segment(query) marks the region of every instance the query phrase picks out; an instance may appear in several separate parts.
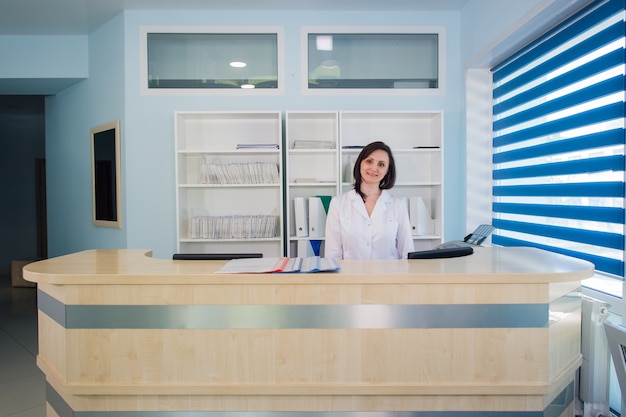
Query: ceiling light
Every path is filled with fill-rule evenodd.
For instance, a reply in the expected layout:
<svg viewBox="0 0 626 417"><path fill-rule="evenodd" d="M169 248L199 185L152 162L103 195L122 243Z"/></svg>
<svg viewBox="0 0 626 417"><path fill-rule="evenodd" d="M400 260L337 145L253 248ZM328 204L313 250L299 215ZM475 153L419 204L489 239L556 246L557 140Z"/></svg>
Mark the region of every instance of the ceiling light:
<svg viewBox="0 0 626 417"><path fill-rule="evenodd" d="M255 87L255 85L253 84L242 84L241 87L243 89L254 89Z"/></svg>
<svg viewBox="0 0 626 417"><path fill-rule="evenodd" d="M316 46L317 50L324 51L332 51L333 49L333 36L331 35L317 35L316 38Z"/></svg>
<svg viewBox="0 0 626 417"><path fill-rule="evenodd" d="M230 64L231 67L240 68L246 67L248 65L244 62L240 61L232 61L234 62L230 62L229 66Z"/></svg>

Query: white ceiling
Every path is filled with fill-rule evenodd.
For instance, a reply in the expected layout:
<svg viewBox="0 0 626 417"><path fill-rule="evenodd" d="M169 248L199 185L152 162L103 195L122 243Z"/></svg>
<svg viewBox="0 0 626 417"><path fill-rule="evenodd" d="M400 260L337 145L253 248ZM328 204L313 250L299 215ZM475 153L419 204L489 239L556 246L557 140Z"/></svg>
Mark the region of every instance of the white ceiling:
<svg viewBox="0 0 626 417"><path fill-rule="evenodd" d="M89 34L123 10L164 10L181 9L202 10L206 9L233 10L306 10L313 12L323 10L461 10L469 0L0 0L0 35L80 35Z"/></svg>

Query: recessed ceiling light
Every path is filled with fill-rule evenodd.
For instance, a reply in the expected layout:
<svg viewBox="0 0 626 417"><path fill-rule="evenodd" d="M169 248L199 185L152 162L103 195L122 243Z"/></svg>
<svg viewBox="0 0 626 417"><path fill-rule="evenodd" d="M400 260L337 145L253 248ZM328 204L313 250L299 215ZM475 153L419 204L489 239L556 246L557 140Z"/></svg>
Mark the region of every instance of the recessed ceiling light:
<svg viewBox="0 0 626 417"><path fill-rule="evenodd" d="M244 62L238 61L232 61L234 62L230 62L229 66L230 64L231 67L240 68L246 67L248 65Z"/></svg>
<svg viewBox="0 0 626 417"><path fill-rule="evenodd" d="M316 38L316 49L322 51L332 51L333 49L333 36L331 35L317 35Z"/></svg>

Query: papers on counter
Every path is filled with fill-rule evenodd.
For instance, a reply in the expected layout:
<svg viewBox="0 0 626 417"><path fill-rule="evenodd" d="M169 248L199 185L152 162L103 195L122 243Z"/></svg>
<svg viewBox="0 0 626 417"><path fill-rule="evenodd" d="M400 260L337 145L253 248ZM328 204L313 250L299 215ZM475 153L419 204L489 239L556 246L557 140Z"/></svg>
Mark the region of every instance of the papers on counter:
<svg viewBox="0 0 626 417"><path fill-rule="evenodd" d="M229 261L215 273L303 273L326 272L334 272L339 270L340 268L335 259L329 258L322 258L318 256L289 258L288 257L270 258L247 258L233 259Z"/></svg>

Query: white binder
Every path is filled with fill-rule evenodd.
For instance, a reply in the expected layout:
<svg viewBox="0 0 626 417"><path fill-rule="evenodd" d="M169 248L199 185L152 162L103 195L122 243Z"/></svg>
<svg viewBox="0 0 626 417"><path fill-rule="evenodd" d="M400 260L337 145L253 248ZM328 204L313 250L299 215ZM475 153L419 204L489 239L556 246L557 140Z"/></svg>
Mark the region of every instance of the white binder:
<svg viewBox="0 0 626 417"><path fill-rule="evenodd" d="M317 197L309 197L308 204L309 202L309 237L323 237L325 234L326 212L321 198Z"/></svg>
<svg viewBox="0 0 626 417"><path fill-rule="evenodd" d="M352 184L354 181L353 171L355 162L355 157L353 156L348 156L348 157L345 164L343 168L343 182L346 183Z"/></svg>
<svg viewBox="0 0 626 417"><path fill-rule="evenodd" d="M409 197L409 215L412 232L413 235L429 235L434 233L434 223L431 217L431 215L422 197L417 196Z"/></svg>
<svg viewBox="0 0 626 417"><path fill-rule="evenodd" d="M293 201L294 205L294 210L295 232L297 237L307 237L309 234L308 211L308 202L306 198L302 197L295 197Z"/></svg>

